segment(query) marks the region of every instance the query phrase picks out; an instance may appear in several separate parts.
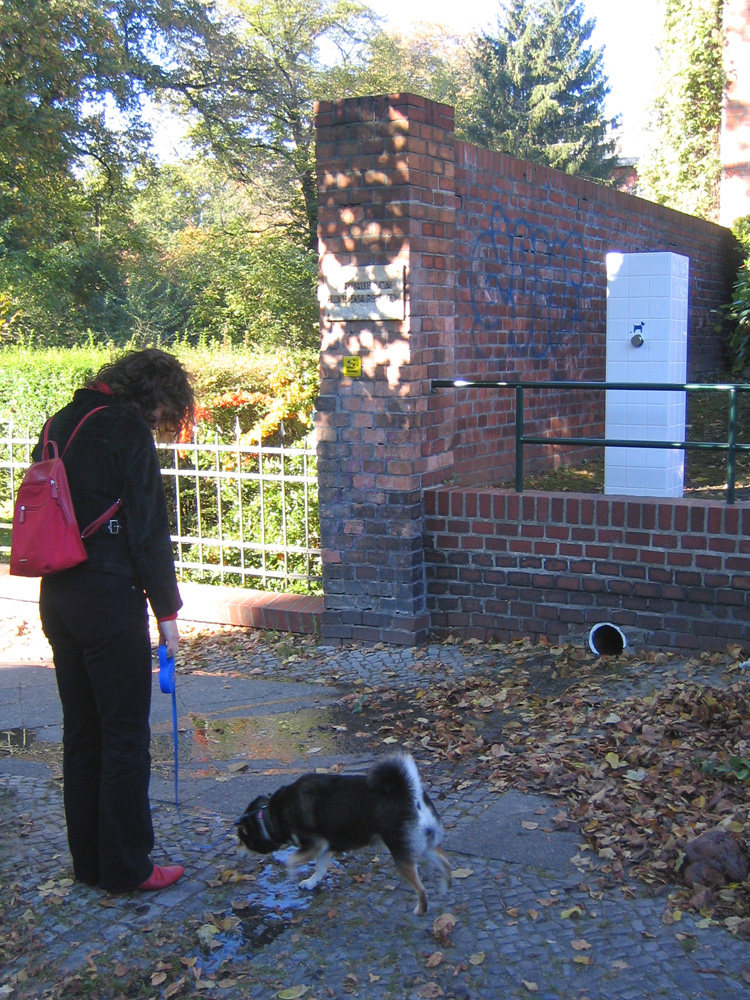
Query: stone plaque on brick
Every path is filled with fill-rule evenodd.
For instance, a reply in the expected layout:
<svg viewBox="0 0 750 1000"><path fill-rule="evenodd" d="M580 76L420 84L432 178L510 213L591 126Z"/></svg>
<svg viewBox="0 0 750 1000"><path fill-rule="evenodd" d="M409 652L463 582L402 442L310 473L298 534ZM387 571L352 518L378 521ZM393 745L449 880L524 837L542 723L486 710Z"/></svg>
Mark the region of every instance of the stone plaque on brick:
<svg viewBox="0 0 750 1000"><path fill-rule="evenodd" d="M405 316L404 267L402 263L386 265L352 266L341 266L324 261L322 279L319 289L319 300L325 316L332 320L403 320Z"/></svg>

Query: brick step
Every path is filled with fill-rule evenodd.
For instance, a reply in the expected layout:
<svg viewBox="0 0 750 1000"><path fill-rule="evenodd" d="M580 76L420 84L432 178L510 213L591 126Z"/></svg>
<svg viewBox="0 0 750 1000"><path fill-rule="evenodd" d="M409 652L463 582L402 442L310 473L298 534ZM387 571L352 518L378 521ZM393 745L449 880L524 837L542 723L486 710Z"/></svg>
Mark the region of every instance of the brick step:
<svg viewBox="0 0 750 1000"><path fill-rule="evenodd" d="M320 632L320 619L323 609L323 598L306 595L284 594L229 587L217 587L192 583L182 583L179 588L185 605L180 613L181 620L213 624L234 625L283 632L311 634ZM37 604L39 595L39 580L35 578L10 577L8 565L1 565L0 570L0 599Z"/></svg>

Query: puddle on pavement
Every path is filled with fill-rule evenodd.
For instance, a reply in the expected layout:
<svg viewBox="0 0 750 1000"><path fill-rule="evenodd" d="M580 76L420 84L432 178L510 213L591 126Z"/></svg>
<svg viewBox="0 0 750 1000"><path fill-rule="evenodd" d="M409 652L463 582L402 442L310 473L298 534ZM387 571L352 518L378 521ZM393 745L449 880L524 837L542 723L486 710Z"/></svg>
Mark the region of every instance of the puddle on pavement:
<svg viewBox="0 0 750 1000"><path fill-rule="evenodd" d="M178 725L178 743L180 758L187 763L251 759L255 761L269 760L291 762L302 758L354 750L355 739L333 709L318 707L293 712L243 717L214 716L210 717L190 715L188 727L183 718ZM173 752L173 737L171 730L152 733L152 754L155 759L169 759ZM361 741L357 741L357 747L361 750Z"/></svg>
<svg viewBox="0 0 750 1000"><path fill-rule="evenodd" d="M233 913L238 923L231 931L225 931L215 935L210 948L202 950L198 958L204 973L213 973L222 965L262 949L271 943L291 926L296 914L308 908L312 900L312 893L299 887L297 879L302 877L301 872L291 878L287 873L284 865L276 863L283 860L290 851L274 853L275 862L269 863L257 877L252 889L241 899L233 903Z"/></svg>
<svg viewBox="0 0 750 1000"><path fill-rule="evenodd" d="M189 715L178 720L178 759L184 764L194 764L249 760L289 763L308 758L313 762L317 755L351 754L362 752L363 740L348 728L343 713L335 708L317 706L292 712L240 717ZM60 742L39 738L39 729L22 727L0 729L0 756L21 756L45 758L50 754L61 756ZM174 758L174 737L171 723L152 728L151 751L154 762L170 765ZM358 729L365 727L361 720L357 724Z"/></svg>
<svg viewBox="0 0 750 1000"><path fill-rule="evenodd" d="M9 755L30 750L36 741L36 730L19 727L10 729L0 730L0 754Z"/></svg>

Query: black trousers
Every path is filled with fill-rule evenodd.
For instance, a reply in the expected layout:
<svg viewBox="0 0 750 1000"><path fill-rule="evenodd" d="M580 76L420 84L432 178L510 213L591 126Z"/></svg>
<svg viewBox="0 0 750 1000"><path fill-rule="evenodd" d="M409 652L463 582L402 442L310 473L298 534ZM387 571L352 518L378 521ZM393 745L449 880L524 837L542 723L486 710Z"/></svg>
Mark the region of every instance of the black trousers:
<svg viewBox="0 0 750 1000"><path fill-rule="evenodd" d="M129 578L88 570L84 566L42 579L39 609L43 630L52 648L58 688L63 712L63 761L64 801L68 840L76 879L116 892L135 888L150 876L154 865L149 857L154 841L148 791L151 765L150 749L151 655L145 594Z"/></svg>

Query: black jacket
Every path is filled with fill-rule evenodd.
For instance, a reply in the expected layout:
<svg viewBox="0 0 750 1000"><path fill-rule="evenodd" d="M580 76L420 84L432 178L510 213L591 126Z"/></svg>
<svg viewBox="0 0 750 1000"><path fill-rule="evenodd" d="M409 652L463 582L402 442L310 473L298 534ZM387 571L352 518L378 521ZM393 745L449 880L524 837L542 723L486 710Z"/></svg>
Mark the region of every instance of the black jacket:
<svg viewBox="0 0 750 1000"><path fill-rule="evenodd" d="M169 618L182 606L177 585L166 503L153 435L146 423L134 409L114 402L109 394L91 388L76 391L72 401L50 419L49 439L56 441L61 456L74 428L86 413L98 406L108 407L89 418L75 435L64 460L78 525L82 531L118 499L123 503L115 516L119 524L119 532L111 535L104 527L84 542L88 557L87 568L129 577L143 588L156 618ZM41 458L42 436L33 451L34 460Z"/></svg>

